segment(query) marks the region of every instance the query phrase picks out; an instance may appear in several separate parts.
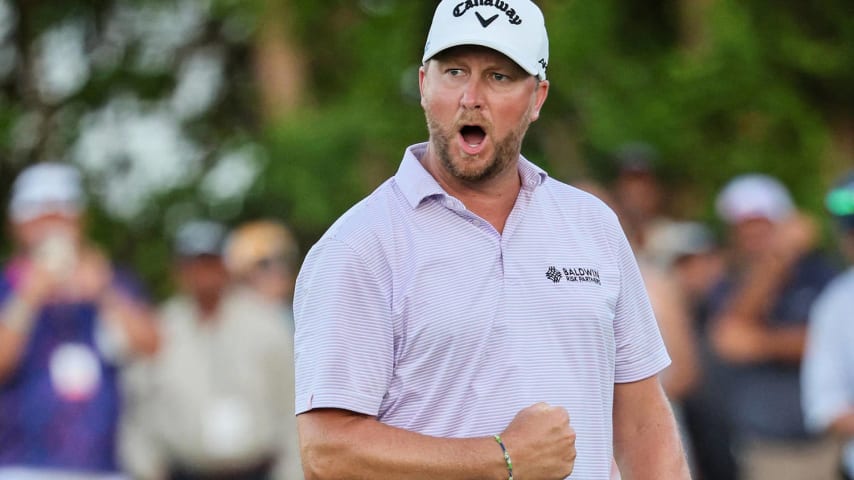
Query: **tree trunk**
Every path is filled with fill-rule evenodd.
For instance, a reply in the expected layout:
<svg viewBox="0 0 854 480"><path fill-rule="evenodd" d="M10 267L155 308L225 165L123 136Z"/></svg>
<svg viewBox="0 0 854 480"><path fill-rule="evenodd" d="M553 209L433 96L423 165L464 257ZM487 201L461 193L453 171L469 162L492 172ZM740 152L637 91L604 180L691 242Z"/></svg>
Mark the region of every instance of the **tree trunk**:
<svg viewBox="0 0 854 480"><path fill-rule="evenodd" d="M306 84L307 70L302 51L295 38L291 14L292 6L290 0L266 0L262 10L259 28L255 41L255 54L254 63L256 79L259 86L260 102L265 121L269 123L284 117L306 103Z"/></svg>

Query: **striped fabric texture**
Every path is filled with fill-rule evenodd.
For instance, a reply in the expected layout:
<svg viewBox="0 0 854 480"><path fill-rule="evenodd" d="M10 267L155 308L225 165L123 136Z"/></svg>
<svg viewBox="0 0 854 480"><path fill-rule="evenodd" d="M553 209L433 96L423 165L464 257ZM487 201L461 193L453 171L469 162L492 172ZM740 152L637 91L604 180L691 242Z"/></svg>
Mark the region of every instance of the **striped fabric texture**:
<svg viewBox="0 0 854 480"><path fill-rule="evenodd" d="M614 383L637 381L659 373L669 362L633 255L614 213L597 198L553 179L523 157L518 162L523 186L502 235L446 193L419 162L427 144L410 146L396 175L340 218L309 252L298 278L295 299L296 414L316 408L339 408L374 416L386 424L432 436L461 438L492 435L503 430L519 410L539 401L566 407L577 435L577 460L572 479L604 479L609 477L612 455L612 414Z"/></svg>

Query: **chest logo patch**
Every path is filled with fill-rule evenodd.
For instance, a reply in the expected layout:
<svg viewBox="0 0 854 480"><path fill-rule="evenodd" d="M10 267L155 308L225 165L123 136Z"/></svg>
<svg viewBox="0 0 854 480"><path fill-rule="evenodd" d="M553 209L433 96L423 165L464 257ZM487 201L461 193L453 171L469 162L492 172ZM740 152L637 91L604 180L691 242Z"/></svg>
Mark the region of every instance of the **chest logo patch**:
<svg viewBox="0 0 854 480"><path fill-rule="evenodd" d="M574 283L593 283L601 286L600 275L598 269L583 267L563 267L549 266L544 276L550 281L554 283L559 283L563 281Z"/></svg>

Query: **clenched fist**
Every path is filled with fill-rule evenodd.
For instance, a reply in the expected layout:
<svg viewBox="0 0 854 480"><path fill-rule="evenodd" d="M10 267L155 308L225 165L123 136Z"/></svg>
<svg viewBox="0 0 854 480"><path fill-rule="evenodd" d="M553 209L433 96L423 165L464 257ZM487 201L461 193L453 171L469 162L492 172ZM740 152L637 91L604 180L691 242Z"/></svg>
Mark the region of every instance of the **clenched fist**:
<svg viewBox="0 0 854 480"><path fill-rule="evenodd" d="M518 412L514 418L501 435L505 445L513 461L514 476L528 480L561 480L570 475L573 469L576 456L576 435L570 424L569 414L564 408L552 406L545 403L537 403Z"/></svg>

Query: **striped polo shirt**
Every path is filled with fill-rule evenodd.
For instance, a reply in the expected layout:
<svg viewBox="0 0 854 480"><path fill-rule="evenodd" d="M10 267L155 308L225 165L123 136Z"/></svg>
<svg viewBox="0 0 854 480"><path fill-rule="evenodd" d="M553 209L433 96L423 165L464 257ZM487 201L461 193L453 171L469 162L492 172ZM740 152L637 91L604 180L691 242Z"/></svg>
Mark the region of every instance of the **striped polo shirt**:
<svg viewBox="0 0 854 480"><path fill-rule="evenodd" d="M397 174L342 216L310 250L299 275L295 295L296 414L316 408L339 408L374 416L382 423L431 436L460 438L490 435L502 431L521 409L541 401L566 408L577 435L577 458L573 479L609 479L612 451L612 414L614 383L637 381L654 375L670 364L635 261L615 214L597 198L555 180L521 156L518 163L522 187L502 234L465 207L462 202L446 193L421 164L427 143L408 147Z"/></svg>

